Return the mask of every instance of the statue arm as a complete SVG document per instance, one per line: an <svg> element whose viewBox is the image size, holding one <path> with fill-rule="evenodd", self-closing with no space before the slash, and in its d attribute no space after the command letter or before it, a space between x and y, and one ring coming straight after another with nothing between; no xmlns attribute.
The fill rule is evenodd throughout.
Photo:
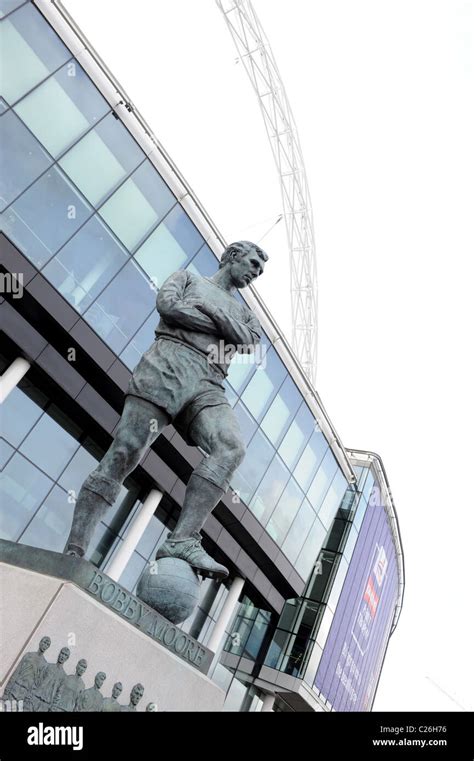
<svg viewBox="0 0 474 761"><path fill-rule="evenodd" d="M237 347L238 351L245 352L252 351L255 346L259 343L261 335L261 326L254 314L250 313L250 317L245 323L239 320L225 312L222 308L209 305L199 305L198 308L211 318L220 330L227 341Z"/></svg>
<svg viewBox="0 0 474 761"><path fill-rule="evenodd" d="M158 293L156 303L157 309L161 317L167 322L178 327L182 327L205 333L216 334L217 329L217 325L211 318L200 311L193 305L185 302L184 295L187 279L187 273L184 271L180 271L170 276L162 286Z"/></svg>

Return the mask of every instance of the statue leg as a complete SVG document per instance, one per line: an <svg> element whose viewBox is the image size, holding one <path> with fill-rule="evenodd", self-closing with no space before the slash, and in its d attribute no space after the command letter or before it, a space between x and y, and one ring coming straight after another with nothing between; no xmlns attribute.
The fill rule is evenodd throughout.
<svg viewBox="0 0 474 761"><path fill-rule="evenodd" d="M113 442L96 469L85 479L79 493L74 512L72 527L66 544L65 553L82 557L86 552L95 529L110 507L115 502L124 480L136 467L149 447L169 422L169 417L166 412L148 401L134 396L126 396L123 413Z"/></svg>
<svg viewBox="0 0 474 761"><path fill-rule="evenodd" d="M202 575L217 578L223 578L228 575L228 570L223 566L215 562L201 547L199 533L205 521L229 486L230 479L244 457L245 449L237 420L229 405L204 408L193 421L190 432L194 442L208 452L209 456L203 459L189 479L181 512L176 528L159 549L156 557L174 556L186 560Z"/></svg>

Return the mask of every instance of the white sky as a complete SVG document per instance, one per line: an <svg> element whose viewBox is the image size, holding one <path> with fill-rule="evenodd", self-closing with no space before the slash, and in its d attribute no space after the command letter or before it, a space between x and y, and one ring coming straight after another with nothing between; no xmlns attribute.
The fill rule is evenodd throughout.
<svg viewBox="0 0 474 761"><path fill-rule="evenodd" d="M472 648L474 641L472 546L474 535L474 502L471 488L474 374L473 370L474 136L474 0L254 0L254 5L271 44L298 124L315 214L319 295L319 344L317 388L345 446L376 451L383 457L398 511L405 554L407 587L400 623L390 643L375 705L375 710L447 710L474 709ZM256 99L214 0L64 0L66 6L155 132L228 241L244 237L259 240L281 211L280 190ZM282 222L262 243L272 256L259 289L285 331L290 332L288 266Z"/></svg>

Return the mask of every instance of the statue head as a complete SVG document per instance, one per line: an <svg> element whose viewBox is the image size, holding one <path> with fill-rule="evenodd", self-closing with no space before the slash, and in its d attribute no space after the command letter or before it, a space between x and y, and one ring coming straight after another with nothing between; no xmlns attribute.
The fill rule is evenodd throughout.
<svg viewBox="0 0 474 761"><path fill-rule="evenodd" d="M158 707L156 703L152 702L151 702L147 704L146 708L146 712L158 712Z"/></svg>
<svg viewBox="0 0 474 761"><path fill-rule="evenodd" d="M248 241L239 241L228 246L222 255L219 266L219 270L228 267L230 272L232 282L235 287L239 289L246 287L254 280L263 273L265 263L269 257L258 245Z"/></svg>
<svg viewBox="0 0 474 761"><path fill-rule="evenodd" d="M138 683L132 689L130 696L130 701L133 706L136 706L142 697L144 693L144 688L142 684Z"/></svg>
<svg viewBox="0 0 474 761"><path fill-rule="evenodd" d="M87 661L84 659L80 659L77 664L76 667L76 675L78 676L82 676L85 672L87 668Z"/></svg>
<svg viewBox="0 0 474 761"><path fill-rule="evenodd" d="M39 644L39 650L42 654L43 653L49 648L51 644L51 640L49 636L43 636Z"/></svg>
<svg viewBox="0 0 474 761"><path fill-rule="evenodd" d="M102 686L106 678L106 674L103 672L98 672L95 677L94 684L99 690Z"/></svg>
<svg viewBox="0 0 474 761"><path fill-rule="evenodd" d="M123 687L121 682L118 682L113 685L112 693L112 697L114 698L118 698L122 691Z"/></svg>
<svg viewBox="0 0 474 761"><path fill-rule="evenodd" d="M57 661L58 664L62 664L67 661L70 656L70 651L68 647L64 647L60 650Z"/></svg>

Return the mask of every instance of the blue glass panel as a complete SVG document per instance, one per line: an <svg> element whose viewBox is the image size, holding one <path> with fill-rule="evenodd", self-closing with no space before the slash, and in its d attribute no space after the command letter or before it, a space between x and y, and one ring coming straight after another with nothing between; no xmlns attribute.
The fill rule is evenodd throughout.
<svg viewBox="0 0 474 761"><path fill-rule="evenodd" d="M39 143L29 132L11 109L0 116L0 143L2 147L0 154L0 212L8 205L51 164L52 160L46 153Z"/></svg>
<svg viewBox="0 0 474 761"><path fill-rule="evenodd" d="M144 154L123 125L110 113L94 129L89 132L73 147L62 158L59 163L92 205L97 207L125 178L145 158Z"/></svg>
<svg viewBox="0 0 474 761"><path fill-rule="evenodd" d="M289 472L279 457L276 454L267 470L252 499L249 506L253 513L259 520L265 526L290 477Z"/></svg>
<svg viewBox="0 0 474 761"><path fill-rule="evenodd" d="M133 370L144 352L150 347L155 339L155 330L158 323L158 315L154 309L145 322L125 348L120 355L121 360L126 364L129 369Z"/></svg>
<svg viewBox="0 0 474 761"><path fill-rule="evenodd" d="M71 54L39 12L29 3L3 21L0 25L0 48L2 52L2 65L0 69L0 91L8 101L12 104L70 58Z"/></svg>
<svg viewBox="0 0 474 761"><path fill-rule="evenodd" d="M98 218L94 217L81 228L78 232L58 253L43 270L43 274L81 314L87 309L98 294L112 279L128 258L127 252L116 240Z"/></svg>
<svg viewBox="0 0 474 761"><path fill-rule="evenodd" d="M234 408L235 413L238 420L244 443L247 445L256 431L257 425L242 403L239 401Z"/></svg>
<svg viewBox="0 0 474 761"><path fill-rule="evenodd" d="M31 519L53 484L51 480L18 453L12 457L3 470L0 486L0 538L16 541L30 519Z"/></svg>
<svg viewBox="0 0 474 761"><path fill-rule="evenodd" d="M92 213L92 209L81 197L63 173L55 167L52 167L43 175L9 207L4 216L5 231L10 238L37 267L41 268L52 256L75 232Z"/></svg>
<svg viewBox="0 0 474 761"><path fill-rule="evenodd" d="M159 288L169 275L175 271L184 267L204 241L190 220L179 205L176 205L135 254L136 259L155 284Z"/></svg>
<svg viewBox="0 0 474 761"><path fill-rule="evenodd" d="M295 568L304 580L307 579L315 564L319 553L324 543L327 533L325 528L316 516L316 518L312 527L295 564Z"/></svg>
<svg viewBox="0 0 474 761"><path fill-rule="evenodd" d="M228 398L229 404L234 408L239 399L238 395L236 394L230 385L227 380L224 380L224 384L227 400Z"/></svg>
<svg viewBox="0 0 474 761"><path fill-rule="evenodd" d="M4 466L15 450L4 439L0 437L0 467L3 471Z"/></svg>
<svg viewBox="0 0 474 761"><path fill-rule="evenodd" d="M8 105L4 99L0 97L0 114L4 112L4 111L8 109Z"/></svg>
<svg viewBox="0 0 474 761"><path fill-rule="evenodd" d="M299 409L284 438L278 450L280 455L291 471L299 459L304 448L315 428L316 422L305 402Z"/></svg>
<svg viewBox="0 0 474 761"><path fill-rule="evenodd" d="M280 546L285 538L292 523L295 519L304 497L303 493L292 477L287 484L283 493L267 525L267 531Z"/></svg>
<svg viewBox="0 0 474 761"><path fill-rule="evenodd" d="M133 592L146 565L147 561L142 558L143 557L136 552L134 552L130 558L126 566L119 579L119 584L129 591Z"/></svg>
<svg viewBox="0 0 474 761"><path fill-rule="evenodd" d="M307 492L307 497L314 509L318 512L323 499L332 480L338 468L337 463L331 450L328 448L319 468Z"/></svg>
<svg viewBox="0 0 474 761"><path fill-rule="evenodd" d="M66 150L103 116L110 110L109 106L80 66L76 61L68 61L55 75L50 77L15 106L15 111L49 152L56 158Z"/></svg>
<svg viewBox="0 0 474 761"><path fill-rule="evenodd" d="M85 314L85 318L91 326L116 353L120 352L155 307L156 294L143 272L133 262L129 262L116 276L109 285L99 296Z"/></svg>
<svg viewBox="0 0 474 761"><path fill-rule="evenodd" d="M293 564L301 550L315 519L315 513L308 501L304 499L283 543L282 551Z"/></svg>
<svg viewBox="0 0 474 761"><path fill-rule="evenodd" d="M42 408L32 400L18 388L13 389L5 401L2 405L1 410L2 435L16 448L35 424L42 414Z"/></svg>
<svg viewBox="0 0 474 761"><path fill-rule="evenodd" d="M242 501L248 504L255 490L270 462L274 454L274 450L264 435L258 429L247 449L246 457L233 477L231 483L234 490L238 492Z"/></svg>
<svg viewBox="0 0 474 761"><path fill-rule="evenodd" d="M244 354L235 354L230 364L227 379L237 393L241 393L241 392L247 381L256 368L256 364L254 355Z"/></svg>
<svg viewBox="0 0 474 761"><path fill-rule="evenodd" d="M0 17L3 17L25 2L25 0L0 0Z"/></svg>
<svg viewBox="0 0 474 761"><path fill-rule="evenodd" d="M302 396L289 375L284 382L263 420L261 426L263 430L275 447L278 447L297 409L302 401Z"/></svg>
<svg viewBox="0 0 474 761"><path fill-rule="evenodd" d="M177 201L150 161L145 161L115 192L100 209L100 214L129 251L133 251L156 225L175 204Z"/></svg>
<svg viewBox="0 0 474 761"><path fill-rule="evenodd" d="M260 421L271 403L287 373L283 364L277 355L274 349L270 348L265 354L264 360L258 368L252 378L249 382L242 396L242 400L257 420Z"/></svg>
<svg viewBox="0 0 474 761"><path fill-rule="evenodd" d="M20 543L58 552L63 551L71 526L74 509L74 503L69 495L56 485L47 497L29 525L19 538Z"/></svg>
<svg viewBox="0 0 474 761"><path fill-rule="evenodd" d="M367 502L363 496L361 496L358 505L353 521L353 526L359 531L363 519L367 508Z"/></svg>
<svg viewBox="0 0 474 761"><path fill-rule="evenodd" d="M206 277L212 277L216 272L218 268L218 260L206 243L199 251L192 261L187 265L187 269L196 274Z"/></svg>
<svg viewBox="0 0 474 761"><path fill-rule="evenodd" d="M51 477L56 479L65 467L79 446L78 441L51 417L45 413L40 419L21 445L20 452L27 457ZM49 411L54 413L54 408L50 406ZM77 429L77 436L80 430Z"/></svg>
<svg viewBox="0 0 474 761"><path fill-rule="evenodd" d="M318 513L318 517L326 528L329 529L336 514L347 487L347 482L344 476L340 470L338 470L325 496Z"/></svg>
<svg viewBox="0 0 474 761"><path fill-rule="evenodd" d="M88 452L82 445L74 455L62 474L58 482L67 492L73 492L77 495L84 480L89 474L93 470L97 467L98 459Z"/></svg>
<svg viewBox="0 0 474 761"><path fill-rule="evenodd" d="M328 444L320 429L314 431L309 441L302 454L294 471L294 476L302 488L306 491L312 480L328 448Z"/></svg>
<svg viewBox="0 0 474 761"><path fill-rule="evenodd" d="M136 551L146 559L152 558L153 560L154 551L158 543L161 543L161 540L165 538L164 533L168 531L164 523L160 519L155 516L153 516L149 522L144 533L141 538L136 547Z"/></svg>

